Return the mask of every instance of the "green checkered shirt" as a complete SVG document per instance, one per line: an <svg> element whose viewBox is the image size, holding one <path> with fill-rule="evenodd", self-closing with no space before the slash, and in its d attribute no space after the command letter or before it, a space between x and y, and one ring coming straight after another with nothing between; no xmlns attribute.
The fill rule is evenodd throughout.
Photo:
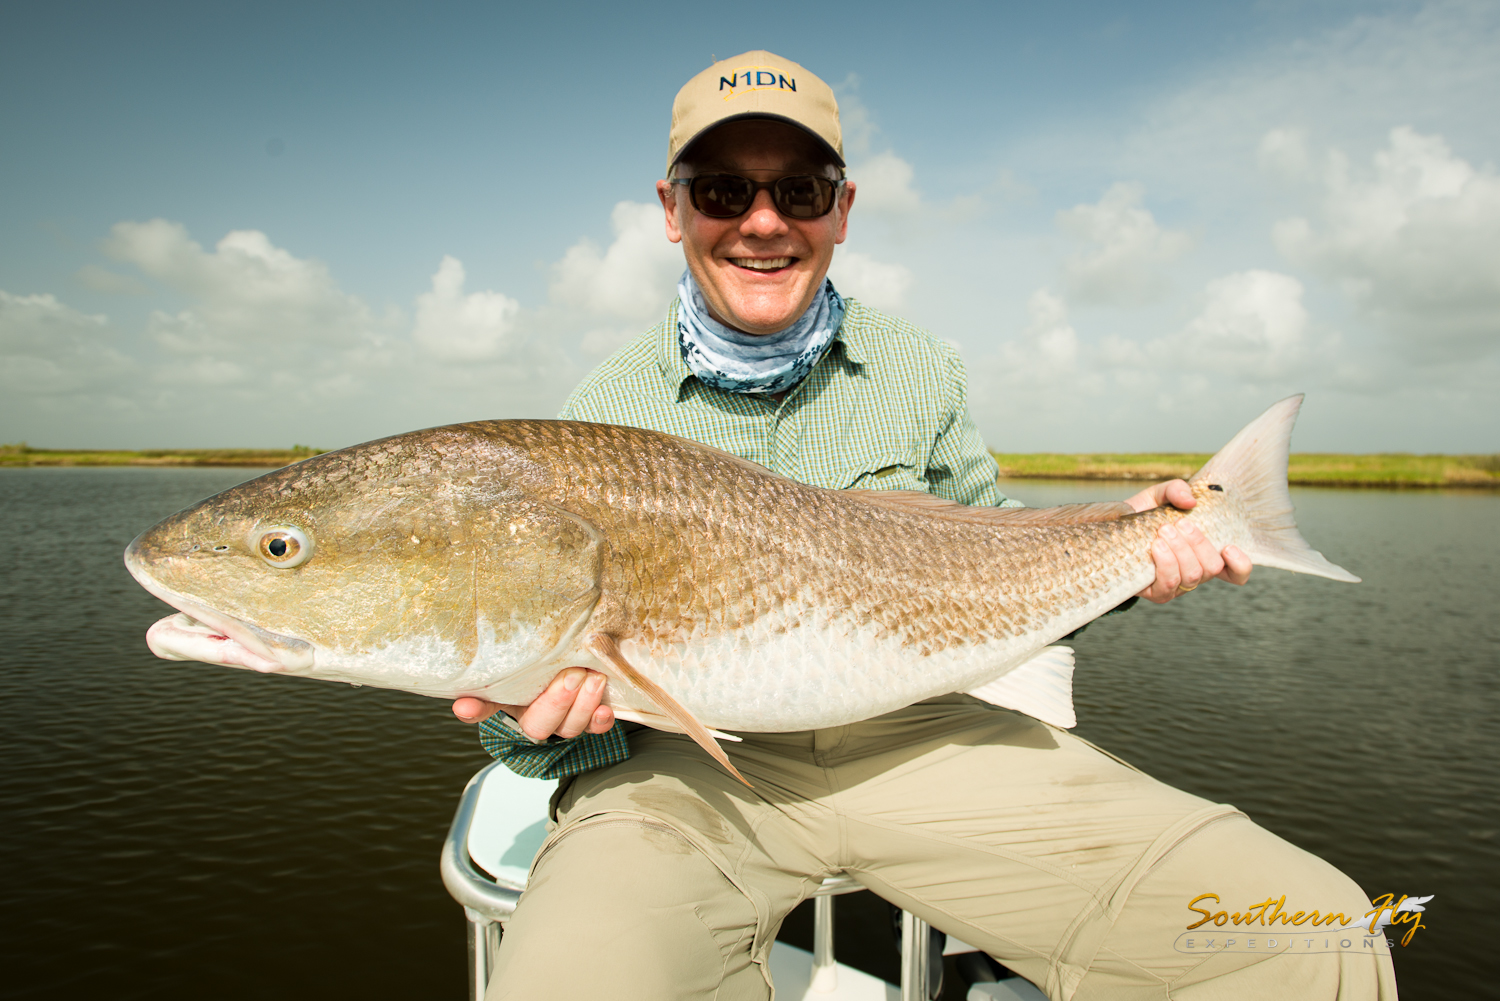
<svg viewBox="0 0 1500 1001"><path fill-rule="evenodd" d="M1019 506L998 492L996 467L967 411L967 376L954 348L925 331L848 298L846 315L833 343L808 376L779 401L759 395L737 394L709 388L692 375L682 358L677 333L677 301L672 302L664 322L639 337L601 364L573 393L559 417L653 429L704 442L802 482L831 489L921 490L970 505ZM624 725L605 733L533 743L505 716L496 716L480 724L480 738L486 750L520 775L559 778L626 760L629 755Z"/></svg>

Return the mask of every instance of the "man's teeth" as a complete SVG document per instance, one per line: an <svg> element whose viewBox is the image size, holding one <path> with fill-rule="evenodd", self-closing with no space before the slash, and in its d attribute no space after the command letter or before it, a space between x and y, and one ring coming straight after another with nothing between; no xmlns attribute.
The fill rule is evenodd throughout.
<svg viewBox="0 0 1500 1001"><path fill-rule="evenodd" d="M790 266L795 258L789 257L781 257L769 259L737 258L731 259L731 262L741 267L757 270L774 270Z"/></svg>

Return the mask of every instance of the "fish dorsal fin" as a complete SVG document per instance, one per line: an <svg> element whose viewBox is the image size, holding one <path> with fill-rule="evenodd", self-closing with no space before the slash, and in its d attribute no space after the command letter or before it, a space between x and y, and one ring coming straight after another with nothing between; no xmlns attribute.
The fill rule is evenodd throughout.
<svg viewBox="0 0 1500 1001"><path fill-rule="evenodd" d="M984 685L968 690L968 694L992 704L1024 713L1044 722L1065 729L1074 727L1077 723L1072 698L1072 679L1074 668L1074 650L1064 646L1049 646L1018 666Z"/></svg>
<svg viewBox="0 0 1500 1001"><path fill-rule="evenodd" d="M849 490L841 493L864 502L889 509L975 523L1017 526L1033 526L1075 524L1115 520L1136 512L1125 502L1102 502L1064 505L1044 508L969 506L919 491Z"/></svg>
<svg viewBox="0 0 1500 1001"><path fill-rule="evenodd" d="M656 704L665 716L703 748L739 781L750 787L748 783L732 764L706 728L684 707L661 687L643 675L625 659L613 637L604 633L592 633L584 640L584 646L624 680Z"/></svg>

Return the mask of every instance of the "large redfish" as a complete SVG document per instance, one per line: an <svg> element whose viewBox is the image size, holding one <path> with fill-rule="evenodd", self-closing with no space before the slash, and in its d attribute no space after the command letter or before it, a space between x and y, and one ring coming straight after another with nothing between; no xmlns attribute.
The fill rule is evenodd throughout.
<svg viewBox="0 0 1500 1001"><path fill-rule="evenodd" d="M1153 580L1150 544L1159 527L1188 515L1171 507L1136 514L1119 502L1040 509L970 508L923 494L826 490L801 484L704 445L653 431L591 423L519 420L470 423L408 433L304 460L211 497L144 532L125 552L126 565L144 588L182 611L152 626L147 639L156 655L398 689L443 698L468 696L526 704L565 666L585 665L609 676L607 699L620 717L689 733L727 765L708 729L788 732L855 722L940 694L961 690L1060 726L1072 726L1071 650L1047 645L1114 607ZM1301 397L1273 405L1191 478L1194 521L1217 546L1237 545L1258 564L1350 581L1358 579L1309 548L1295 528L1286 480L1289 437Z"/></svg>

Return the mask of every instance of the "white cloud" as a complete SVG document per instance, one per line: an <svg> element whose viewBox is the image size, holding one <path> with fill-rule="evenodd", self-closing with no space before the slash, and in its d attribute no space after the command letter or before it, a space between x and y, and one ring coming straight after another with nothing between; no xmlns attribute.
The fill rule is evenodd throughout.
<svg viewBox="0 0 1500 1001"><path fill-rule="evenodd" d="M1377 326L1401 339L1415 355L1441 359L1483 356L1500 347L1500 179L1492 169L1477 169L1453 153L1441 136L1424 136L1405 126L1391 130L1387 147L1375 153L1370 171L1356 171L1340 151L1329 152L1322 176L1322 194L1317 223L1302 217L1283 219L1272 228L1275 245L1290 261L1334 281Z"/></svg>
<svg viewBox="0 0 1500 1001"><path fill-rule="evenodd" d="M1056 223L1063 232L1086 244L1088 248L1069 257L1064 265L1068 293L1080 301L1099 304L1138 304L1157 298L1166 290L1166 281L1159 269L1179 257L1192 247L1192 238L1183 232L1161 229L1151 212L1142 206L1144 191L1139 185L1121 182L1113 184L1096 204L1081 204L1057 213Z"/></svg>
<svg viewBox="0 0 1500 1001"><path fill-rule="evenodd" d="M1306 132L1302 129L1283 128L1271 130L1264 135L1257 150L1257 160L1261 170L1285 180L1295 180L1303 178L1311 168L1311 159L1307 146Z"/></svg>
<svg viewBox="0 0 1500 1001"><path fill-rule="evenodd" d="M914 280L910 269L900 264L882 262L867 254L841 247L837 248L829 270L829 276L841 294L854 297L880 310L896 312L904 305L906 295Z"/></svg>
<svg viewBox="0 0 1500 1001"><path fill-rule="evenodd" d="M1241 46L1126 107L1111 122L1060 115L1006 141L1000 162L1039 188L1040 204L1071 205L1080 186L1132 178L1156 199L1172 198L1172 228L1192 232L1196 246L1169 265L1173 286L1146 307L1114 299L1072 319L1079 339L1078 376L1052 386L1063 407L1041 392L1027 398L1024 417L1006 402L1027 392L1017 384L975 408L982 427L1013 447L1105 448L1211 447L1221 432L1203 430L1229 410L1250 413L1288 391L1309 390L1308 422L1299 435L1299 449L1490 450L1500 402L1495 371L1500 364L1500 220L1494 195L1500 124L1483 97L1500 87L1500 6L1463 0L1353 13L1330 30L1314 29L1274 44ZM1034 218L1017 205L981 240L950 229L944 245L972 250L973 264L953 254L952 275L878 248L883 256L914 265L921 289L915 307L941 316L938 331L993 330L992 303L966 309L930 301L985 287L1005 315L1061 266L1069 304L1080 306L1094 292L1074 261L1063 261ZM1192 430L1162 431L1141 415L1193 411ZM995 357L997 349L980 334L963 342L970 358ZM1013 339L1028 321L1014 318L997 340ZM976 385L995 386L977 366Z"/></svg>
<svg viewBox="0 0 1500 1001"><path fill-rule="evenodd" d="M1079 357L1079 343L1077 334L1069 322L1065 300L1046 289L1039 289L1030 296L1027 306L1030 320L1019 342L1009 342L1003 346L1002 359L1015 377L1026 381L1049 382L1071 375L1077 368Z"/></svg>
<svg viewBox="0 0 1500 1001"><path fill-rule="evenodd" d="M515 300L494 291L464 293L466 274L461 261L445 255L432 279L432 291L418 295L413 338L417 345L443 361L479 361L497 359L510 345L520 304Z"/></svg>
<svg viewBox="0 0 1500 1001"><path fill-rule="evenodd" d="M686 265L680 247L666 240L661 205L624 201L615 205L610 218L615 240L602 252L593 240L584 237L566 251L562 259L553 266L553 279L549 291L553 303L592 328L585 336L584 350L594 353L609 350L658 321L675 293L675 285Z"/></svg>
<svg viewBox="0 0 1500 1001"><path fill-rule="evenodd" d="M1256 207L1245 155L1271 130L1323 136L1356 149L1378 141L1395 125L1409 121L1492 148L1500 130L1483 97L1500 89L1500 8L1487 0L1440 0L1413 5L1394 5L1384 12L1361 12L1326 30L1314 30L1281 44L1244 47L1239 54L1212 61L1197 79L1165 92L1140 109L1141 124L1122 145L1103 132L1108 149L1093 145L1082 153L1106 157L1112 169L1147 181L1152 190L1217 199L1223 208L1232 209L1237 194L1246 208Z"/></svg>
<svg viewBox="0 0 1500 1001"><path fill-rule="evenodd" d="M1156 365L1203 373L1210 372L1253 380L1288 376L1304 367L1313 348L1310 335L1310 316L1303 302L1304 285L1292 276L1261 270L1250 270L1224 276L1207 284L1201 311L1178 334L1150 342L1148 355Z"/></svg>
<svg viewBox="0 0 1500 1001"><path fill-rule="evenodd" d="M137 296L146 294L150 291L143 283L133 278L116 273L89 263L75 273L75 281L92 291L108 294Z"/></svg>
<svg viewBox="0 0 1500 1001"><path fill-rule="evenodd" d="M863 160L850 168L849 175L856 184L855 206L860 212L897 217L912 215L922 210L922 197L913 185L915 173L912 165L892 152L886 151Z"/></svg>
<svg viewBox="0 0 1500 1001"><path fill-rule="evenodd" d="M1038 395L1053 396L1059 386L1070 392L1080 389L1080 380L1086 377L1079 367L1086 362L1077 332L1069 321L1066 300L1048 289L1042 288L1033 292L1027 302L1028 323L1018 338L1001 343L992 355L982 360L975 368L976 396L987 401L997 396L1030 398Z"/></svg>
<svg viewBox="0 0 1500 1001"><path fill-rule="evenodd" d="M295 256L260 231L231 231L210 251L193 240L181 224L159 219L144 223L126 222L115 225L104 249L188 300L187 309L151 311L144 329L159 351L133 392L136 399L160 411L183 413L246 410L277 414L299 441L312 436L294 429L318 413L322 424L338 423L352 441L447 420L495 416L537 416L554 412L576 374L564 351L534 335L535 319L517 301L497 291L467 291L464 264L452 256L443 257L427 291L416 295L412 319L394 305L378 311L342 289L324 263Z"/></svg>
<svg viewBox="0 0 1500 1001"><path fill-rule="evenodd" d="M111 257L131 264L192 301L192 307L174 314L158 310L151 315L150 331L169 350L190 354L228 350L300 347L311 344L352 346L386 324L358 298L341 291L321 261L299 258L273 244L263 232L252 230L231 231L209 252L190 238L183 225L158 218L147 222L122 222L114 226L103 248Z"/></svg>
<svg viewBox="0 0 1500 1001"><path fill-rule="evenodd" d="M116 336L104 315L88 315L64 304L51 295L15 295L0 290L0 386L7 398L69 395L90 392L115 393L117 381L131 373L134 364L115 348Z"/></svg>
<svg viewBox="0 0 1500 1001"><path fill-rule="evenodd" d="M833 88L837 97L844 152L846 161L868 154L878 132L868 108L859 96L860 78L858 74L850 72L842 82Z"/></svg>
<svg viewBox="0 0 1500 1001"><path fill-rule="evenodd" d="M1140 341L1111 332L1097 337L1082 337L1068 316L1067 300L1046 288L1035 290L1027 300L1028 322L1018 338L1005 342L975 369L975 411L987 418L1001 417L1013 425L1055 435L1062 426L1086 427L1089 414L1112 408L1119 414L1171 413L1212 404L1218 398L1243 398L1247 407L1269 403L1279 394L1344 377L1330 366L1333 335L1320 336L1303 301L1304 288L1294 277L1252 269L1227 275L1207 283L1197 313L1172 334ZM1101 447L1076 441L1072 447Z"/></svg>

